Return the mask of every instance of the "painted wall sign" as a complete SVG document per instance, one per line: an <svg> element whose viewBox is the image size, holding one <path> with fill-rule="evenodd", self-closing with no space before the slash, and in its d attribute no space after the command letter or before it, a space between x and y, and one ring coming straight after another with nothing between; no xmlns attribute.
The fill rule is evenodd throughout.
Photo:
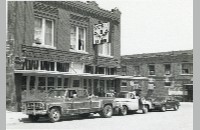
<svg viewBox="0 0 200 130"><path fill-rule="evenodd" d="M110 27L110 23L109 22L107 23L101 23L93 26L93 30L94 34L93 33L94 37L94 44L98 44L107 43L109 42L109 37Z"/></svg>

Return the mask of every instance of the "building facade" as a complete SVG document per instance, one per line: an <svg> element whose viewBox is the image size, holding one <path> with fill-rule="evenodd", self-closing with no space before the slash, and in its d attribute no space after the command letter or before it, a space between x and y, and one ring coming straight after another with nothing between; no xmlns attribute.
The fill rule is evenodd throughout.
<svg viewBox="0 0 200 130"><path fill-rule="evenodd" d="M100 8L96 2L64 1L8 1L7 48L6 54L7 58L7 70L6 95L8 100L12 103L14 103L15 109L19 111L20 104L22 100L33 95L42 96L38 94L49 91L48 90L56 88L79 87L88 89L89 93L95 95L102 96L109 90L119 91L117 87L117 80L113 78L117 74L117 69L120 64L120 22L121 12L116 8L110 11L105 10Z"/></svg>
<svg viewBox="0 0 200 130"><path fill-rule="evenodd" d="M166 96L171 95L177 98L182 101L193 101L193 50L187 50L183 51L174 51L170 52L154 53L144 54L128 55L122 56L121 65L121 74L123 75L127 75L137 77L143 76L144 77L148 77L148 81L147 79L142 85L141 89L142 95L147 97L152 96Z"/></svg>

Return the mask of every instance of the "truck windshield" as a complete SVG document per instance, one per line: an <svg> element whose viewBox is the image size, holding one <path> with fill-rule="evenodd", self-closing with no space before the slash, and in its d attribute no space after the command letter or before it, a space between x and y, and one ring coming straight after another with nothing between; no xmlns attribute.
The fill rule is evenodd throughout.
<svg viewBox="0 0 200 130"><path fill-rule="evenodd" d="M48 97L55 98L55 97L60 98L63 96L64 96L65 92L65 90L53 90L49 92Z"/></svg>

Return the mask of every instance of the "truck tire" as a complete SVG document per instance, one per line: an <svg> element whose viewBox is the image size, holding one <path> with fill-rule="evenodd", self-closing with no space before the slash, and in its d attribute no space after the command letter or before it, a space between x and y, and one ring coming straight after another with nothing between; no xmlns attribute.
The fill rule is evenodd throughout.
<svg viewBox="0 0 200 130"><path fill-rule="evenodd" d="M165 112L166 110L166 106L164 105L162 106L161 106L160 110L161 112Z"/></svg>
<svg viewBox="0 0 200 130"><path fill-rule="evenodd" d="M122 109L119 110L119 115L125 116L126 115L127 115L128 110L127 106L122 106Z"/></svg>
<svg viewBox="0 0 200 130"><path fill-rule="evenodd" d="M113 109L111 105L105 105L103 109L99 114L103 117L106 118L110 118L111 117L113 113Z"/></svg>
<svg viewBox="0 0 200 130"><path fill-rule="evenodd" d="M39 117L40 116L34 115L29 115L28 117L30 121L34 122L38 121Z"/></svg>
<svg viewBox="0 0 200 130"><path fill-rule="evenodd" d="M176 111L177 111L179 107L177 107L179 106L175 104L173 108L175 112Z"/></svg>
<svg viewBox="0 0 200 130"><path fill-rule="evenodd" d="M61 114L60 110L57 108L53 108L50 110L49 117L49 118L52 123L56 122L60 120Z"/></svg>

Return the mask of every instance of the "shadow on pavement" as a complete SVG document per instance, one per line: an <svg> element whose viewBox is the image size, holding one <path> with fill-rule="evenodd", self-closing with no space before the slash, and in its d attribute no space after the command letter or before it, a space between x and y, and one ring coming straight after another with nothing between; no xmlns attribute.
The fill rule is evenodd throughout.
<svg viewBox="0 0 200 130"><path fill-rule="evenodd" d="M61 117L61 120L57 122L69 121L78 120L83 120L92 119L103 118L99 116L92 116L84 118L79 116L67 116L65 117ZM48 118L43 117L39 117L41 118L37 121L35 122L30 121L28 118L23 118L20 120L18 121L25 123L51 123Z"/></svg>

